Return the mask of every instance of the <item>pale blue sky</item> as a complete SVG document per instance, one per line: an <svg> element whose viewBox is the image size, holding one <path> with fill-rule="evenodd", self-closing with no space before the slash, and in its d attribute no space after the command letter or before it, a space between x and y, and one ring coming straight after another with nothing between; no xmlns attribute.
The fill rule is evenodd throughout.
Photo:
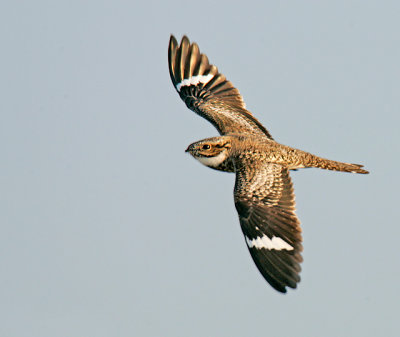
<svg viewBox="0 0 400 337"><path fill-rule="evenodd" d="M231 1L159 1L143 3L132 1L38 1L5 2L0 7L1 62L0 67L0 187L0 336L14 337L115 336L305 336L309 337L398 336L400 257L398 245L400 230L397 214L399 177L400 7L398 1L272 1L235 3ZM298 212L304 233L304 261L299 288L284 295L275 292L258 273L244 243L232 197L234 176L204 168L183 152L191 142L218 134L211 125L186 108L170 83L167 64L167 48L171 32L179 38L186 33L241 92L249 108L279 142L337 160L364 164L371 174L366 176L310 169L293 172Z"/></svg>

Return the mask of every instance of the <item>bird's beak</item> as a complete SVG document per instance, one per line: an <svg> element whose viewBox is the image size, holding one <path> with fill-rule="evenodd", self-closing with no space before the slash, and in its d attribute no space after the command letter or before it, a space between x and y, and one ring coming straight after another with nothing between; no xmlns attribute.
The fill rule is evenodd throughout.
<svg viewBox="0 0 400 337"><path fill-rule="evenodd" d="M190 144L185 151L186 152L187 152L191 153L193 149L193 145L191 144Z"/></svg>

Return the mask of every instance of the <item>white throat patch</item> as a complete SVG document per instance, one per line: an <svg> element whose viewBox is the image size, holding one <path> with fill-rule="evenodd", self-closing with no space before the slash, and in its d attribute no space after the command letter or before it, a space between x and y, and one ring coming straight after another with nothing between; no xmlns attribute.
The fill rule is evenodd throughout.
<svg viewBox="0 0 400 337"><path fill-rule="evenodd" d="M204 165L210 167L218 167L227 157L227 153L228 152L224 151L213 157L194 157Z"/></svg>
<svg viewBox="0 0 400 337"><path fill-rule="evenodd" d="M270 250L274 249L277 250L291 250L295 249L291 246L289 244L279 237L273 236L271 240L267 235L263 235L262 237L258 237L255 239L249 239L246 235L245 238L247 243L250 249L254 247L258 249L260 249L264 248Z"/></svg>

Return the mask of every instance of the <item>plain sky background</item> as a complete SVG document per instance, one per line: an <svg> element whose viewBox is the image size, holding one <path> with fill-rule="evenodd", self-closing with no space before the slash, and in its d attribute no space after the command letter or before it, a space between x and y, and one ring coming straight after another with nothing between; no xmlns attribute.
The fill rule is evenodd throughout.
<svg viewBox="0 0 400 337"><path fill-rule="evenodd" d="M400 263L398 206L399 173L400 1L246 1L229 1L7 1L0 6L0 190L0 337L151 336L305 336L309 337L398 336ZM304 264L298 289L283 296L272 289L259 274L245 245L232 199L234 176L205 168L184 153L188 143L218 134L210 124L187 109L171 85L167 64L167 47L171 32L179 39L186 33L241 92L249 108L278 141L335 160L364 164L371 174L366 176L311 169L293 172L298 214L304 233Z"/></svg>

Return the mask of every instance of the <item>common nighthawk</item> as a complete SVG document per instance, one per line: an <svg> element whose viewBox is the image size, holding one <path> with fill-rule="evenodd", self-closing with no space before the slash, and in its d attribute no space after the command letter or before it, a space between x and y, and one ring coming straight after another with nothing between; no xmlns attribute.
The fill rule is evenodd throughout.
<svg viewBox="0 0 400 337"><path fill-rule="evenodd" d="M277 143L263 126L247 109L240 93L218 70L216 66L210 64L206 55L200 53L198 45L190 42L184 35L179 46L175 37L171 35L168 54L170 75L173 83L181 98L189 108L212 123L222 136L209 138L190 144L186 151L203 164L217 170L236 173L234 192L234 199L245 241L257 267L263 276L278 292L286 293L286 287L295 288L300 280L302 241L300 223L295 213L295 203L292 183L289 174L289 170L310 167L314 167L331 170L367 174L362 165L343 163L321 158L306 152Z"/></svg>

